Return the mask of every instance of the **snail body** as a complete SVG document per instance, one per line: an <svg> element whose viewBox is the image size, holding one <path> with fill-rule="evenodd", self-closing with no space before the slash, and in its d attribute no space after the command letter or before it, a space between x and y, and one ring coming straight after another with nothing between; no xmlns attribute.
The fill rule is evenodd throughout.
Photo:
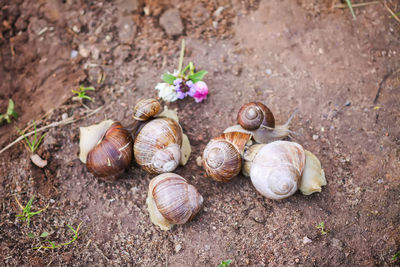
<svg viewBox="0 0 400 267"><path fill-rule="evenodd" d="M228 128L223 132L242 132L246 133L251 134L253 139L258 143L266 143L282 139L288 136L291 132L289 129L289 125L295 113L293 113L285 124L281 125L276 125L274 116L269 108L263 104L259 102L251 102L242 106L239 111L237 116L237 120L239 124Z"/></svg>
<svg viewBox="0 0 400 267"><path fill-rule="evenodd" d="M249 134L238 132L228 132L230 133L225 133L213 139L208 143L203 152L203 166L206 171L207 175L217 181L223 182L227 182L239 174L242 164L242 157L246 144L252 136Z"/></svg>
<svg viewBox="0 0 400 267"><path fill-rule="evenodd" d="M203 203L203 197L198 192L195 187L187 183L187 181L182 177L173 173L164 173L157 176L150 181L148 195L146 202L150 216L151 221L163 230L170 230L174 224L183 224L191 220L199 211Z"/></svg>
<svg viewBox="0 0 400 267"><path fill-rule="evenodd" d="M302 146L294 142L280 141L276 141L268 144L261 144L252 146L245 152L244 157L245 162L243 168L243 174L249 176L257 191L267 198L279 200L291 196L299 189L306 195L321 191L321 186L326 185L326 181L324 172L319 161L311 152L304 150Z"/></svg>
<svg viewBox="0 0 400 267"><path fill-rule="evenodd" d="M150 173L157 173L171 172L178 166L181 161L182 153L182 146L183 134L181 126L174 120L169 118L156 118L146 123L141 129L135 138L133 149L136 162L144 169Z"/></svg>
<svg viewBox="0 0 400 267"><path fill-rule="evenodd" d="M118 122L114 122L111 120L107 120L98 124L87 127L80 127L80 160L86 164L88 171L99 177L103 177L117 175L119 174L130 165L132 157L132 140L128 131Z"/></svg>

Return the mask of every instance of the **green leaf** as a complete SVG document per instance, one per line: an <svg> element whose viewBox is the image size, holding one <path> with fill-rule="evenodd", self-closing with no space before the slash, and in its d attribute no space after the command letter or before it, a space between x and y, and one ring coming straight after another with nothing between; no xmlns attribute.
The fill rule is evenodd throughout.
<svg viewBox="0 0 400 267"><path fill-rule="evenodd" d="M398 252L396 253L395 254L392 258L392 260L396 260L400 258L400 251L396 251Z"/></svg>
<svg viewBox="0 0 400 267"><path fill-rule="evenodd" d="M232 260L229 259L229 260L222 261L221 264L218 265L218 267L228 267L231 262L232 264Z"/></svg>
<svg viewBox="0 0 400 267"><path fill-rule="evenodd" d="M39 236L43 238L48 236L50 234L48 232L44 232Z"/></svg>
<svg viewBox="0 0 400 267"><path fill-rule="evenodd" d="M34 238L35 237L33 233L31 233L31 232L26 235L30 238Z"/></svg>
<svg viewBox="0 0 400 267"><path fill-rule="evenodd" d="M14 112L14 103L12 99L9 99L9 102L7 110L7 114L10 115Z"/></svg>
<svg viewBox="0 0 400 267"><path fill-rule="evenodd" d="M162 80L171 85L173 85L173 83L176 78L176 77L170 74L166 73L162 75Z"/></svg>
<svg viewBox="0 0 400 267"><path fill-rule="evenodd" d="M189 79L192 80L193 83L195 83L202 80L204 77L208 72L206 70L203 70L199 71L191 75L189 75Z"/></svg>

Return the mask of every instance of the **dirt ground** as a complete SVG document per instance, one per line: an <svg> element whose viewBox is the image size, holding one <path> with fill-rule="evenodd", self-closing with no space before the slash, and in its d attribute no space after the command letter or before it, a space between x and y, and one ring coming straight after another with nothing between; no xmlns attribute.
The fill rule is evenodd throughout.
<svg viewBox="0 0 400 267"><path fill-rule="evenodd" d="M75 123L49 129L38 152L49 164L43 169L34 166L22 142L0 155L0 258L3 266L83 265L192 266L215 266L223 260L233 259L231 266L389 266L399 264L393 257L400 247L400 23L393 19L383 3L355 8L357 19L353 20L348 9L333 8L339 1L291 0L195 1L83 1L75 0L27 1L0 1L0 112L5 112L9 97L15 101L19 120L0 126L0 149L18 137L15 127L23 129L35 119L39 128L68 116L79 120ZM193 61L198 68L210 71L205 78L210 90L208 99L198 105L190 98L167 105L178 110L180 121L192 144L193 153L187 165L175 170L198 189L204 198L204 206L193 221L166 232L151 224L145 202L149 181L153 177L134 165L115 182L100 181L88 172L78 158L79 128L109 118L130 124L133 106L139 99L157 96L154 88L162 73L176 69L182 38L187 42L185 62ZM221 184L208 179L196 160L209 140L234 123L240 105L253 100L263 101L273 111L278 123L284 123L294 110L299 109L290 127L297 133L293 139L318 156L326 173L328 184L319 194L304 196L299 193L282 201L267 200L256 192L249 179L239 176L229 183ZM177 35L169 36L159 19L169 7L178 9L183 27ZM76 227L82 222L78 238L73 244L57 249L32 249L43 244L42 232L49 232L48 239L58 244L69 241L72 235L66 224ZM21 212L14 197L25 204L33 195L33 211L49 205L44 212L31 218L29 227L15 216ZM72 99L72 91L81 84L92 85L97 91L88 93L95 101L84 101L85 106ZM400 1L387 1L387 7L400 12ZM325 236L315 226L321 222L325 222ZM85 117L88 112L102 106L101 110L93 116ZM171 27L179 25L179 18L173 18Z"/></svg>

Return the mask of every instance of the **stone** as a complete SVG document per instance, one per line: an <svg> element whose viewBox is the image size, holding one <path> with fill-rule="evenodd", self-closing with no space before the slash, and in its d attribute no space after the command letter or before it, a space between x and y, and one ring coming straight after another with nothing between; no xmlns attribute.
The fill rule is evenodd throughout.
<svg viewBox="0 0 400 267"><path fill-rule="evenodd" d="M121 44L131 44L136 34L136 26L133 21L131 17L127 16L128 17L120 17L117 24L118 32L119 39Z"/></svg>
<svg viewBox="0 0 400 267"><path fill-rule="evenodd" d="M141 4L139 0L117 0L115 4L124 14L128 15L139 11Z"/></svg>
<svg viewBox="0 0 400 267"><path fill-rule="evenodd" d="M312 242L312 240L306 236L303 238L303 244L307 244Z"/></svg>
<svg viewBox="0 0 400 267"><path fill-rule="evenodd" d="M171 36L175 36L179 35L183 33L183 26L181 18L178 10L176 9L169 9L163 13L160 18L160 24L167 34Z"/></svg>
<svg viewBox="0 0 400 267"><path fill-rule="evenodd" d="M84 44L80 44L79 47L79 53L82 57L87 58L90 54L90 48Z"/></svg>
<svg viewBox="0 0 400 267"><path fill-rule="evenodd" d="M183 247L179 244L178 243L175 247L175 253L178 253L182 248Z"/></svg>
<svg viewBox="0 0 400 267"><path fill-rule="evenodd" d="M192 22L196 25L200 25L207 21L207 20L210 16L208 11L201 3L197 4L191 9L191 16Z"/></svg>

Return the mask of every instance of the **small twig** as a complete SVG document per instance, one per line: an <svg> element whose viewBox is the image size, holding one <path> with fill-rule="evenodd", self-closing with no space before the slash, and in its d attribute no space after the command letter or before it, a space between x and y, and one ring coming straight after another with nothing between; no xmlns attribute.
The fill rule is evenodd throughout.
<svg viewBox="0 0 400 267"><path fill-rule="evenodd" d="M180 73L182 71L183 61L185 49L185 41L186 40L182 39L181 48L180 56L178 66L178 72Z"/></svg>
<svg viewBox="0 0 400 267"><path fill-rule="evenodd" d="M353 9L354 8L366 6L371 5L378 4L381 2L379 1L370 1L372 2L360 3L352 4ZM335 8L343 9L348 8L348 5L346 4L338 4L334 5L334 9Z"/></svg>
<svg viewBox="0 0 400 267"><path fill-rule="evenodd" d="M102 106L98 108L89 113L85 116L81 118L77 119L73 119L73 117L70 117L64 120L51 123L52 124L47 125L36 130L36 132L40 132L50 128L56 127L69 124L85 118L89 117L93 115L99 111L104 107ZM0 154L1 154L8 149L20 141L24 139L24 136L27 137L32 135L35 134L35 130L24 135L19 137L15 140L2 149L0 150Z"/></svg>
<svg viewBox="0 0 400 267"><path fill-rule="evenodd" d="M386 0L384 2L385 9L386 8L393 17L394 19L400 23L400 19L388 6Z"/></svg>

